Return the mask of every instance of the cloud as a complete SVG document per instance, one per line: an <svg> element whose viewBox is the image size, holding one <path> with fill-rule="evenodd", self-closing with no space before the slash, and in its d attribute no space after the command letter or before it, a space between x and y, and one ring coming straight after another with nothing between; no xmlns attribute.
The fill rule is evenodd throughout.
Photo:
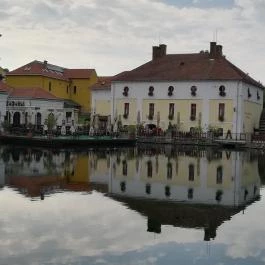
<svg viewBox="0 0 265 265"><path fill-rule="evenodd" d="M3 0L1 15L3 36L0 41L1 55L1 65L12 69L25 64L34 59L42 60L47 59L52 63L68 67L77 67L96 68L98 74L113 74L136 67L151 59L151 47L160 41L166 43L170 53L197 52L208 49L214 32L218 28L218 40L224 47L225 55L234 63L249 73L254 77L265 82L263 75L264 64L263 49L265 41L262 35L264 24L264 0L255 1L247 0L225 1L225 5L221 6L221 1L200 1L192 4L192 1L178 1L181 5L172 5L173 1L165 1L137 0L133 1L117 0L110 1L104 0L79 0L35 1Z"/></svg>

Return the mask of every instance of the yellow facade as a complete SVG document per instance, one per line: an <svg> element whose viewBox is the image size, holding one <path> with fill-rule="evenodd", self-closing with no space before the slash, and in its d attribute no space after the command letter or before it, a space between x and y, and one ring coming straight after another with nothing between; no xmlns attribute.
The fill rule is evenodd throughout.
<svg viewBox="0 0 265 265"><path fill-rule="evenodd" d="M147 99L143 101L143 120L148 120L149 110L149 104L154 102L154 118L152 123L157 123L157 116L159 111L160 117L160 128L167 129L170 121L172 125L175 124L183 131L189 131L191 127L197 127L201 126L202 112L202 100L177 100L179 99L173 100L163 99L153 100ZM190 120L191 114L191 104L196 104L196 113L195 120ZM170 103L174 103L174 114L173 119L169 119L169 107Z"/></svg>
<svg viewBox="0 0 265 265"><path fill-rule="evenodd" d="M224 133L228 131L228 130L232 131L233 116L234 112L233 104L233 100L209 100L209 123L211 127L223 128ZM225 104L224 119L224 121L219 121L219 104L221 104L221 103Z"/></svg>
<svg viewBox="0 0 265 265"><path fill-rule="evenodd" d="M243 127L243 131L248 133L252 133L254 130L254 128L259 128L259 121L260 115L262 111L262 105L254 102L245 101L244 103L245 107L244 118Z"/></svg>
<svg viewBox="0 0 265 265"><path fill-rule="evenodd" d="M95 105L96 113L102 116L106 116L110 115L111 107L111 101L109 100L95 100Z"/></svg>
<svg viewBox="0 0 265 265"><path fill-rule="evenodd" d="M88 183L89 181L90 174L89 173L89 167L88 156L86 155L81 155L77 157L76 163L73 170L73 175L72 173L69 177L69 181L72 182Z"/></svg>
<svg viewBox="0 0 265 265"><path fill-rule="evenodd" d="M97 82L97 77L96 72L93 72L90 77L89 79L74 79L73 77L70 87L70 98L74 101L81 105L82 109L82 111L86 112L90 112L91 110L91 86Z"/></svg>
<svg viewBox="0 0 265 265"><path fill-rule="evenodd" d="M136 125L137 121L137 110L136 99L131 99L127 98L129 99L121 99L116 101L117 111L118 118L120 116L122 120L122 124ZM123 116L124 112L124 105L125 103L129 103L129 114L128 118L125 119Z"/></svg>
<svg viewBox="0 0 265 265"><path fill-rule="evenodd" d="M53 78L39 75L7 75L6 82L9 86L17 88L34 87L42 88L57 97L65 99L70 99L81 105L82 111L87 112L91 112L91 86L97 82L97 75L95 71L93 71L90 77L86 79L84 78L76 79L72 78L70 81L66 80Z"/></svg>

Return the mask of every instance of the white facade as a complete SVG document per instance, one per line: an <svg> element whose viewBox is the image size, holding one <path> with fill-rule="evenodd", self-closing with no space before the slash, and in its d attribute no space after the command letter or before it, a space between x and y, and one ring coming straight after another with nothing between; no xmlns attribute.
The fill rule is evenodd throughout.
<svg viewBox="0 0 265 265"><path fill-rule="evenodd" d="M64 100L44 99L34 99L18 97L8 97L6 103L6 110L9 114L9 123L14 125L15 123L18 125L24 125L29 124L42 126L50 114L54 115L55 120L57 125L60 126L64 123L70 126L73 124L71 123L77 124L78 118L77 113L74 108L64 108Z"/></svg>
<svg viewBox="0 0 265 265"><path fill-rule="evenodd" d="M230 81L217 80L213 81L198 81L148 82L112 82L111 91L111 107L112 123L115 115L123 115L123 110L117 108L119 102L130 102L134 101L135 109L130 109L130 114L127 120L123 120L123 124L137 124L137 113L140 112L140 119L142 124L146 124L150 123L146 114L144 116L144 101L153 102L155 106L155 115L152 123L157 124L157 112L166 112L168 115L168 106L166 111L164 108L171 102L175 102L175 112L183 113L179 116L181 124L190 123L190 120L181 119L184 117L189 117L190 105L193 102L200 104L202 108L197 112L200 112L201 121L196 122L190 126L200 126L205 130L211 126L223 127L228 128L234 133L253 132L253 128L258 128L260 115L262 111L263 101L263 89L245 83L241 81ZM211 118L212 111L210 101L218 103L229 101L232 111L227 110L225 116L228 118L221 122L216 118L214 122ZM169 121L166 115L160 117L160 127L165 130L168 127ZM246 128L246 112L251 112L250 115L255 115L255 119L251 118L251 124ZM219 91L220 86L225 86L225 96L220 96ZM170 86L175 87L172 96L168 96L168 90ZM154 89L153 96L148 96L148 90L151 85ZM195 85L197 89L195 97L191 93L191 87ZM123 95L125 86L129 88L128 96ZM178 102L182 102L182 109L178 109ZM252 103L247 108L247 103ZM197 113L197 121L199 114Z"/></svg>

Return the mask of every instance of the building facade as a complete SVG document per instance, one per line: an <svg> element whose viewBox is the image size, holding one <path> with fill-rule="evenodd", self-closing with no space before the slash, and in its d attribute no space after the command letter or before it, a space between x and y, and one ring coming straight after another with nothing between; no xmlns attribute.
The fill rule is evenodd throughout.
<svg viewBox="0 0 265 265"><path fill-rule="evenodd" d="M118 76L112 81L111 90L111 109L112 119L113 123L116 117L121 117L123 125L135 125L140 124L160 127L164 130L168 128L169 124L174 125L181 131L190 131L195 128L206 131L212 128L219 129L225 133L229 131L233 133L252 133L254 129L259 127L259 121L263 106L263 86L242 71L226 59L222 52L222 46L211 41L210 51L201 51L200 53L188 54L166 54L166 45L161 45L157 47L153 47L153 59L145 64L133 70Z"/></svg>
<svg viewBox="0 0 265 265"><path fill-rule="evenodd" d="M12 87L17 88L23 88L36 87L41 88L59 98L67 99L72 100L80 105L83 112L90 112L91 108L91 86L97 82L97 75L95 69L69 69L50 64L46 61L42 62L38 61L33 61L19 68L9 72L6 76L6 83Z"/></svg>

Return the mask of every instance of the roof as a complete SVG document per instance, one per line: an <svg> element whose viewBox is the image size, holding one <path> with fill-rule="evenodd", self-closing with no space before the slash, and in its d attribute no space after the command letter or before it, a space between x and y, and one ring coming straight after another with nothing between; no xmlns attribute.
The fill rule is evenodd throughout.
<svg viewBox="0 0 265 265"><path fill-rule="evenodd" d="M201 53L181 54L168 54L150 61L140 66L117 77L112 81L171 81L204 80L241 80L245 82L259 87L264 89L263 85L259 82L256 81L247 74L234 65L223 56L211 60L210 54L207 52L199 52Z"/></svg>
<svg viewBox="0 0 265 265"><path fill-rule="evenodd" d="M2 81L0 81L0 93L8 93L11 89L11 87L7 85L7 84Z"/></svg>
<svg viewBox="0 0 265 265"><path fill-rule="evenodd" d="M111 87L111 81L113 77L111 76L100 76L102 77L98 77L98 79L97 83L91 86L91 89L94 90L109 89L110 91Z"/></svg>
<svg viewBox="0 0 265 265"><path fill-rule="evenodd" d="M99 90L103 89L101 90L107 89L111 90L111 84L112 80L114 80L119 77L128 72L129 71L125 71L123 72L122 72L114 76L104 76L98 77L98 79L97 83L92 86L91 87L92 90Z"/></svg>
<svg viewBox="0 0 265 265"><path fill-rule="evenodd" d="M61 99L48 92L41 88L37 88L38 87L34 88L12 88L11 92L10 92L9 96L14 97L32 98L35 99L50 99L55 100L53 99L61 100Z"/></svg>
<svg viewBox="0 0 265 265"><path fill-rule="evenodd" d="M80 108L81 106L81 105L72 100L65 99L64 102L64 108Z"/></svg>
<svg viewBox="0 0 265 265"><path fill-rule="evenodd" d="M25 65L7 73L7 76L14 76L21 75L25 76L33 75L42 76L68 81L71 79L78 78L76 79L90 78L92 73L95 72L95 69L67 69L56 65L50 64L46 61L43 62L35 60Z"/></svg>
<svg viewBox="0 0 265 265"><path fill-rule="evenodd" d="M64 74L64 76L70 79L89 79L91 76L95 71L95 69L65 69Z"/></svg>

